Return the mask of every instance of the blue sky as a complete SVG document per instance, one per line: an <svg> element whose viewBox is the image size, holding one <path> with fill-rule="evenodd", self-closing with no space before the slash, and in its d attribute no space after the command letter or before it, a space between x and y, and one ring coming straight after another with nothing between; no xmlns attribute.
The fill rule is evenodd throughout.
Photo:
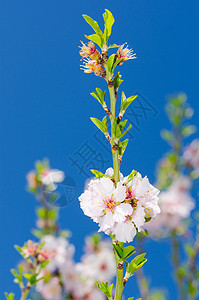
<svg viewBox="0 0 199 300"><path fill-rule="evenodd" d="M25 174L33 167L34 161L46 157L50 159L52 167L62 169L76 181L78 195L82 192L86 177L71 163L71 159L78 155L77 150L82 148L87 142L95 153L101 153L105 162L101 166L104 171L112 163L109 154L96 139L96 130L90 120L90 116L102 118L103 112L89 94L97 87L105 88L104 80L83 73L79 68L80 60L78 47L85 34L91 34L92 30L81 16L84 12L102 23L102 14L106 7L112 12L116 21L110 43L122 44L127 41L137 54L137 59L126 63L120 69L124 80L122 87L128 97L138 91L145 100L153 106L147 117L140 117L139 130L134 127L132 131L135 137L131 140L123 162L122 170L126 175L133 169L139 170L143 175L147 174L152 183L155 179L156 162L168 148L160 137L160 130L168 125L164 110L166 95L181 91L187 93L190 103L195 110L194 123L198 125L199 104L198 81L199 63L198 58L199 46L198 42L199 26L199 1L144 0L118 1L73 1L59 0L11 1L1 0L0 5L0 136L1 141L0 154L0 242L0 296L5 290L16 292L17 288L13 282L9 269L17 264L19 257L13 248L14 243L22 245L25 240L31 238L30 229L34 226L36 201L25 190ZM80 255L82 243L85 235L96 230L98 228L81 212L77 198L70 206L60 209L62 226L73 231L72 241L77 247L77 259ZM166 284L173 290L169 299L176 300L171 279L173 275L168 276L169 266L166 262L160 267L158 260L159 255L168 255L169 248L166 242L159 244L152 242L147 245L149 262L146 269L153 277L152 282L158 286ZM127 288L126 296L131 296L132 289L136 292L133 278ZM87 173L92 163L87 161L83 164Z"/></svg>

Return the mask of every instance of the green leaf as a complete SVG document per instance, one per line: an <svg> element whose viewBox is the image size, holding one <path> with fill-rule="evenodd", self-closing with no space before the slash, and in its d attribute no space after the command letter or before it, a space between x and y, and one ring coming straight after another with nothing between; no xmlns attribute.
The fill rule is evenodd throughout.
<svg viewBox="0 0 199 300"><path fill-rule="evenodd" d="M40 208L38 209L37 210L37 215L40 217L38 218L45 219L46 217L46 210L44 208Z"/></svg>
<svg viewBox="0 0 199 300"><path fill-rule="evenodd" d="M126 130L125 130L121 136L121 139L132 127L131 123Z"/></svg>
<svg viewBox="0 0 199 300"><path fill-rule="evenodd" d="M114 44L111 45L110 46L109 44L108 49L120 47L118 46L120 45Z"/></svg>
<svg viewBox="0 0 199 300"><path fill-rule="evenodd" d="M103 92L100 88L96 88L97 93L100 99L102 104L104 103L105 92L106 92L105 90L104 94Z"/></svg>
<svg viewBox="0 0 199 300"><path fill-rule="evenodd" d="M49 210L47 214L49 219L54 220L58 219L57 218L57 210L56 209L52 209L50 210Z"/></svg>
<svg viewBox="0 0 199 300"><path fill-rule="evenodd" d="M102 282L100 283L96 283L96 284L99 290L100 289L108 298L112 297L112 293L113 285L112 283L109 287L108 285L108 282L104 283L106 282Z"/></svg>
<svg viewBox="0 0 199 300"><path fill-rule="evenodd" d="M196 132L196 127L192 125L187 125L189 126L184 126L182 129L182 134L184 137L188 137L194 133Z"/></svg>
<svg viewBox="0 0 199 300"><path fill-rule="evenodd" d="M34 285L41 279L37 280L37 274L32 274L34 275L27 273L25 273L24 276L29 282L31 285Z"/></svg>
<svg viewBox="0 0 199 300"><path fill-rule="evenodd" d="M14 298L15 294L11 293L9 295L6 291L5 295L6 299L9 300L14 300Z"/></svg>
<svg viewBox="0 0 199 300"><path fill-rule="evenodd" d="M127 97L124 101L123 98L121 102L121 106L120 109L122 113L122 111L126 111L126 110L130 104L134 101L137 96L137 95L133 96L132 96L128 98Z"/></svg>
<svg viewBox="0 0 199 300"><path fill-rule="evenodd" d="M108 69L110 73L112 73L112 69L115 58L115 54L113 54L109 57L108 62Z"/></svg>
<svg viewBox="0 0 199 300"><path fill-rule="evenodd" d="M105 94L106 90L103 94L103 92L100 88L96 88L96 92L92 92L91 94L94 98L98 100L101 105L103 105L104 101Z"/></svg>
<svg viewBox="0 0 199 300"><path fill-rule="evenodd" d="M121 129L120 128L119 124L117 124L117 118L115 118L113 124L113 130L114 132L116 137L119 138L121 137L122 133Z"/></svg>
<svg viewBox="0 0 199 300"><path fill-rule="evenodd" d="M121 81L122 74L121 76L120 72L118 72L113 79L114 89L117 91L120 85L123 81L122 79Z"/></svg>
<svg viewBox="0 0 199 300"><path fill-rule="evenodd" d="M173 133L168 130L162 130L161 133L161 137L168 142L170 142L174 140L174 138Z"/></svg>
<svg viewBox="0 0 199 300"><path fill-rule="evenodd" d="M93 29L98 35L102 38L103 35L101 29L99 27L98 23L95 21L90 17L86 15L83 15L83 17L86 21Z"/></svg>
<svg viewBox="0 0 199 300"><path fill-rule="evenodd" d="M129 274L133 274L136 271L141 267L143 266L143 264L148 260L144 257L146 254L147 253L142 253L144 254L141 254L137 256L132 260L127 269L127 271Z"/></svg>
<svg viewBox="0 0 199 300"><path fill-rule="evenodd" d="M123 131L125 127L128 120L127 119L119 123L120 130Z"/></svg>
<svg viewBox="0 0 199 300"><path fill-rule="evenodd" d="M99 179L106 176L106 175L101 172L97 170L91 169L90 171L97 177L95 178L99 178Z"/></svg>
<svg viewBox="0 0 199 300"><path fill-rule="evenodd" d="M126 259L136 252L134 249L136 248L132 246L128 246L124 248L123 251L123 259Z"/></svg>
<svg viewBox="0 0 199 300"><path fill-rule="evenodd" d="M122 155L121 153L122 157L124 153L128 144L129 139L127 139L123 141L122 144Z"/></svg>
<svg viewBox="0 0 199 300"><path fill-rule="evenodd" d="M107 9L105 9L105 13L103 15L104 21L105 23L104 38L105 41L106 43L111 34L113 23L114 25L114 21L115 21L113 16L111 12Z"/></svg>
<svg viewBox="0 0 199 300"><path fill-rule="evenodd" d="M24 254L22 248L20 246L16 245L14 245L14 247L22 256Z"/></svg>
<svg viewBox="0 0 199 300"><path fill-rule="evenodd" d="M90 118L93 123L104 133L108 132L107 131L107 128L106 127L101 121L96 118L90 117L92 118Z"/></svg>
<svg viewBox="0 0 199 300"><path fill-rule="evenodd" d="M100 35L96 34L92 34L94 35L87 35L89 36L85 35L85 37L95 43L101 48L102 46L102 41Z"/></svg>
<svg viewBox="0 0 199 300"><path fill-rule="evenodd" d="M128 298L128 300L133 300L134 298L135 297L132 297Z"/></svg>
<svg viewBox="0 0 199 300"><path fill-rule="evenodd" d="M134 170L128 175L127 179L127 183L131 181L134 177L135 176L137 175L137 171L135 170Z"/></svg>
<svg viewBox="0 0 199 300"><path fill-rule="evenodd" d="M123 62L123 58L119 58L121 59L117 59L114 64L112 70L113 73L115 68L122 60Z"/></svg>
<svg viewBox="0 0 199 300"><path fill-rule="evenodd" d="M123 256L123 249L119 246L117 244L113 244L113 246L119 258L122 258Z"/></svg>

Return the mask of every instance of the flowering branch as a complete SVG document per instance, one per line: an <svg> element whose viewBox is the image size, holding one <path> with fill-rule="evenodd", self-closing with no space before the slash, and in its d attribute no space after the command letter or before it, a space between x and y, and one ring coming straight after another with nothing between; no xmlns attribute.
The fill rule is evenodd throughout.
<svg viewBox="0 0 199 300"><path fill-rule="evenodd" d="M101 121L92 117L91 120L103 133L110 143L112 152L113 164L113 169L109 168L105 174L97 170L91 170L96 177L96 179L90 181L88 188L79 198L81 207L86 215L87 215L100 225L99 231L103 231L112 237L114 253L116 261L116 270L117 276L114 300L121 300L124 287L128 279L146 262L145 253L137 256L129 263L126 259L135 253L134 247L130 246L125 247L123 243L131 242L138 231L143 231L143 226L145 222L149 221L159 213L159 208L157 204L157 196L159 191L152 186L146 177L142 178L138 172L133 170L130 175L124 178L120 171L121 162L128 143L128 139L120 141L133 126L130 125L125 129L128 119L121 121L129 105L135 100L136 96L126 97L122 91L119 116L116 116L116 106L119 87L122 82L120 72L114 75L115 68L128 60L136 58L133 50L124 45L118 46L116 44L108 45L108 40L111 34L114 18L110 11L106 9L103 15L104 21L104 34L101 30L97 22L88 16L82 15L88 24L94 29L95 34L84 37L90 40L87 46L82 42L80 53L84 60L83 69L85 73L93 73L97 76L104 78L108 86L110 101L110 108L108 108L105 99L105 93L100 88L96 88L96 92L90 93L102 106L109 118L111 129L111 134L108 130L107 115ZM97 285L106 295L108 299L112 299L112 285L108 287L108 283L102 283ZM109 56L107 50L111 48L118 48L116 52ZM95 47L95 43L102 49L100 53ZM124 262L126 265L126 273L124 277Z"/></svg>

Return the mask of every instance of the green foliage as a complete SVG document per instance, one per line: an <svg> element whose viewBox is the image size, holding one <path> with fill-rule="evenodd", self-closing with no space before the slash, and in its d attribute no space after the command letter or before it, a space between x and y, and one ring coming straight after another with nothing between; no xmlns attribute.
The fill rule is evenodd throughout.
<svg viewBox="0 0 199 300"><path fill-rule="evenodd" d="M97 177L95 178L99 178L97 179L107 176L101 172L97 170L91 169L90 171Z"/></svg>
<svg viewBox="0 0 199 300"><path fill-rule="evenodd" d="M115 54L112 54L108 59L108 63L107 61L108 65L108 69L111 74L112 74L114 61L115 61Z"/></svg>
<svg viewBox="0 0 199 300"><path fill-rule="evenodd" d="M14 300L14 298L15 294L11 293L10 294L6 293L5 292L6 299L9 300Z"/></svg>
<svg viewBox="0 0 199 300"><path fill-rule="evenodd" d="M100 88L96 88L96 92L92 92L91 94L94 98L98 100L101 105L105 104L104 103L104 99L106 90L104 93Z"/></svg>
<svg viewBox="0 0 199 300"><path fill-rule="evenodd" d="M107 121L106 116L105 116L102 121L101 121L96 118L91 117L90 120L91 118L91 120L103 133L107 133L108 132L107 125Z"/></svg>
<svg viewBox="0 0 199 300"><path fill-rule="evenodd" d="M118 149L120 160L122 158L128 144L129 139L128 141L128 139L124 140L123 142L119 141L118 145Z"/></svg>
<svg viewBox="0 0 199 300"><path fill-rule="evenodd" d="M86 38L95 43L100 47L102 47L102 42L101 37L97 34L93 34L88 36L86 34L85 36Z"/></svg>
<svg viewBox="0 0 199 300"><path fill-rule="evenodd" d="M98 23L95 21L90 17L86 15L83 15L83 17L86 21L93 29L99 37L101 41L101 43L100 47L102 47L103 43L103 34L100 28L99 27Z"/></svg>
<svg viewBox="0 0 199 300"><path fill-rule="evenodd" d="M109 287L108 282L102 282L100 283L96 283L97 287L109 298L113 297L112 296L112 293L113 285L112 283Z"/></svg>
<svg viewBox="0 0 199 300"><path fill-rule="evenodd" d="M127 99L124 93L125 92L122 92L121 106L120 109L121 112L126 111L126 110L130 104L134 101L137 96L137 95L132 96L128 98Z"/></svg>
<svg viewBox="0 0 199 300"><path fill-rule="evenodd" d="M142 253L144 254L141 254L137 256L132 260L130 264L128 264L127 268L127 272L130 274L132 274L144 265L144 263L148 260L145 257L146 253Z"/></svg>
<svg viewBox="0 0 199 300"><path fill-rule="evenodd" d="M117 91L120 85L123 81L122 79L121 81L122 74L121 76L120 72L118 72L113 79L114 90L115 89Z"/></svg>
<svg viewBox="0 0 199 300"><path fill-rule="evenodd" d="M105 25L104 32L104 41L107 45L107 42L111 34L113 23L114 25L114 21L115 21L113 16L111 12L107 9L105 9L105 13L103 15Z"/></svg>

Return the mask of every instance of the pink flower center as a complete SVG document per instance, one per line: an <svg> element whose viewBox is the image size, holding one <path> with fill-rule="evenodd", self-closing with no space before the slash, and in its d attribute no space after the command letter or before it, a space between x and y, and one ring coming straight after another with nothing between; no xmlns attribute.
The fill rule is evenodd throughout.
<svg viewBox="0 0 199 300"><path fill-rule="evenodd" d="M132 187L128 187L126 193L126 199L133 199L135 196L135 192L136 191L132 190Z"/></svg>
<svg viewBox="0 0 199 300"><path fill-rule="evenodd" d="M111 210L113 210L116 206L116 204L114 200L112 199L105 199L104 201L106 209Z"/></svg>

